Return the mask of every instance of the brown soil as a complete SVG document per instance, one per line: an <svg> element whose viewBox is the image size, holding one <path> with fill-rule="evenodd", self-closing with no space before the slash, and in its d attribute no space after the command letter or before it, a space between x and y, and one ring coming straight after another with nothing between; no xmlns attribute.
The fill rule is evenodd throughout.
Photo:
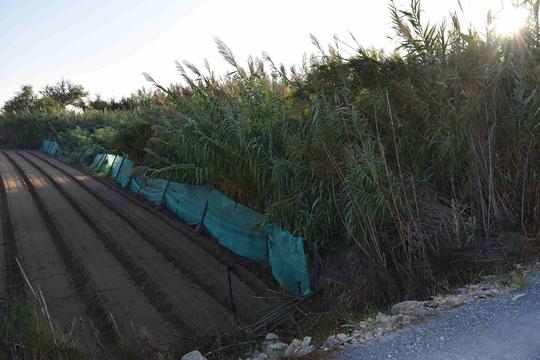
<svg viewBox="0 0 540 360"><path fill-rule="evenodd" d="M41 290L46 300L50 312L63 324L71 325L72 319L84 314L84 306L76 291L71 285L69 276L64 267L59 253L45 224L39 215L39 211L23 181L18 175L16 170L3 154L0 154L0 171L7 197L6 201L13 228L13 235L16 240L18 258L35 292ZM9 269L17 272L20 269Z"/></svg>
<svg viewBox="0 0 540 360"><path fill-rule="evenodd" d="M244 308L244 313L237 315L247 323L259 318L269 307L270 302L276 305L275 282L271 277L269 269L262 264L256 263L239 257L220 245L216 241L201 233L196 232L179 221L175 221L148 205L129 197L127 193L102 179L93 177L60 161L37 152L31 152L34 158L42 160L62 174L77 183L89 193L138 231L144 239L165 256L179 268L187 266L186 272L192 272L202 286L225 306L230 308L230 301L228 294L227 268L232 267L231 281L234 292L235 304ZM205 268L194 271L192 269L201 267L203 263Z"/></svg>
<svg viewBox="0 0 540 360"><path fill-rule="evenodd" d="M209 244L201 245L196 242L203 237L198 234L181 231L163 218L140 206L107 184L49 157L26 151L4 151L0 156L0 180L5 190L2 196L6 200L0 208L2 244L0 248L0 264L8 275L0 280L0 292L16 281L8 273L16 274L12 260L13 254L17 255L31 282L39 285L46 298L53 316L68 329L76 316L86 313L104 336L113 337L118 333L136 339L141 332L150 333L157 344L171 344L186 343L191 339L234 330L240 325L251 323L271 307L265 282L244 268L233 270L231 280L238 321L237 325L230 305L228 275L228 266L233 258L229 252Z"/></svg>

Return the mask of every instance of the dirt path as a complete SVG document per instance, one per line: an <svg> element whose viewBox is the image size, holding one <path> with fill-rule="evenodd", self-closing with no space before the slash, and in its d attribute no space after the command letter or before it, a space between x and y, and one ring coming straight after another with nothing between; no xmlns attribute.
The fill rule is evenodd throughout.
<svg viewBox="0 0 540 360"><path fill-rule="evenodd" d="M73 319L77 319L86 312L82 301L71 284L69 275L66 270L49 232L40 216L39 211L23 181L18 175L16 170L3 154L0 154L0 171L6 193L7 208L12 222L14 236L17 241L17 250L19 259L26 274L35 291L41 290L47 302L49 310L65 329L69 331L72 325Z"/></svg>
<svg viewBox="0 0 540 360"><path fill-rule="evenodd" d="M64 164L57 160L34 152L35 153L23 155L40 166L50 165L47 169L48 173L54 174L64 181L65 176L77 183L96 199L121 218L141 235L145 241L160 253L180 271L186 274L204 290L224 306L229 307L227 269L232 257L224 251L219 252L207 245L208 240L213 240L178 231L163 219L150 213L108 185ZM237 308L242 309L238 313L241 321L248 322L254 321L271 306L263 299L268 296L268 285L240 267L236 267L231 277L234 294L234 298Z"/></svg>
<svg viewBox="0 0 540 360"><path fill-rule="evenodd" d="M117 326L122 334L129 337L136 338L141 328L147 329L160 342L173 342L176 330L189 331L181 326L174 326L159 313L134 280L132 275L119 263L103 243L91 226L76 210L65 197L42 175L30 164L14 152L4 152L17 165L19 173L33 190L34 201L41 208L40 212L60 249L65 263L69 269L75 286L85 301L86 310L91 316L99 329L107 336L111 334L111 327ZM132 327L136 330L137 334L132 334Z"/></svg>

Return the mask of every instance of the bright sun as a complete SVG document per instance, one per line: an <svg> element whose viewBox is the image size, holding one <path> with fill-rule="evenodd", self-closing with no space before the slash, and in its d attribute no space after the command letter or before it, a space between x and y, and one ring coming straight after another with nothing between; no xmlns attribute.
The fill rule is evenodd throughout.
<svg viewBox="0 0 540 360"><path fill-rule="evenodd" d="M494 27L496 31L502 35L511 35L515 33L521 29L526 23L528 15L528 11L523 7L515 7L511 6L497 13L494 20Z"/></svg>

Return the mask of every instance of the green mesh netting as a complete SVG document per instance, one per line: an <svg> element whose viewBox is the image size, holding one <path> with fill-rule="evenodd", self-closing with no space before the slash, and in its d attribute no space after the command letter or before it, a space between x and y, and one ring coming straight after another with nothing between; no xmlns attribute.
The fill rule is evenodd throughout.
<svg viewBox="0 0 540 360"><path fill-rule="evenodd" d="M101 164L106 156L106 154L97 154L94 158L93 162L91 166L91 167L97 170L101 165Z"/></svg>
<svg viewBox="0 0 540 360"><path fill-rule="evenodd" d="M107 174L110 170L112 167L114 160L115 162L116 155L112 154L106 154L101 161L98 170L99 168L99 172Z"/></svg>
<svg viewBox="0 0 540 360"><path fill-rule="evenodd" d="M264 216L232 200L218 191L212 190L208 198L207 206L202 223L205 229L222 245L239 255L255 261L265 261L267 258L267 235L262 227L264 220Z"/></svg>
<svg viewBox="0 0 540 360"><path fill-rule="evenodd" d="M121 165L118 170L116 177L116 182L119 183L124 189L128 185L131 177L131 170L132 170L134 166L134 162L126 158L123 158L123 163L122 161Z"/></svg>
<svg viewBox="0 0 540 360"><path fill-rule="evenodd" d="M129 184L129 190L137 193L151 203L155 205L160 204L164 195L165 188L167 183L167 181L163 179L156 179L150 178L144 175L139 175L132 178Z"/></svg>
<svg viewBox="0 0 540 360"><path fill-rule="evenodd" d="M44 140L43 140L41 148L41 150L45 152L46 151L49 149L50 145L50 140L46 140L48 139Z"/></svg>
<svg viewBox="0 0 540 360"><path fill-rule="evenodd" d="M60 146L56 141L52 141L47 139L48 140L43 140L41 148L41 150L49 154L54 156L57 155L60 151Z"/></svg>
<svg viewBox="0 0 540 360"><path fill-rule="evenodd" d="M144 181L144 176L137 175L139 176L135 176L131 177L131 179L128 185L128 189L129 191L138 192L142 185L143 179Z"/></svg>
<svg viewBox="0 0 540 360"><path fill-rule="evenodd" d="M119 172L121 166L123 165L124 157L120 156L116 156L113 161L111 168L111 177L115 179L116 179L117 176Z"/></svg>
<svg viewBox="0 0 540 360"><path fill-rule="evenodd" d="M190 185L171 182L168 187L165 197L165 205L168 210L189 225L201 224L208 198L211 189L208 187Z"/></svg>
<svg viewBox="0 0 540 360"><path fill-rule="evenodd" d="M132 176L131 171L134 166L133 162L120 156L108 154L97 154L94 159L92 166L101 172L107 173L123 187L140 195L154 205L164 204L169 211L188 224L201 224L207 232L223 246L241 256L252 260L268 262L277 281L288 289L291 294L306 295L310 292L309 277L303 245L303 239L281 229L276 224L265 224L263 215L234 201L218 191L207 187L170 182L164 179L157 179L142 175Z"/></svg>
<svg viewBox="0 0 540 360"><path fill-rule="evenodd" d="M56 155L60 152L60 148L59 144L55 141L53 141L49 150L49 153L52 155Z"/></svg>
<svg viewBox="0 0 540 360"><path fill-rule="evenodd" d="M276 224L268 224L266 228L269 238L269 244L268 259L273 275L281 284L285 286L290 293L298 295L306 295L310 293L309 273L308 273L302 238L293 236L290 232L282 230Z"/></svg>
<svg viewBox="0 0 540 360"><path fill-rule="evenodd" d="M161 203L163 199L165 190L167 186L168 181L164 179L157 179L146 177L143 181L143 185L137 193L144 198L152 204L157 205Z"/></svg>

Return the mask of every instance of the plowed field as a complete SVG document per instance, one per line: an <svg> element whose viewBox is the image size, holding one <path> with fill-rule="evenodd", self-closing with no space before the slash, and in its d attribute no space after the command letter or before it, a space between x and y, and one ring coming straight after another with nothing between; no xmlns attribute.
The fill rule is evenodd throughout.
<svg viewBox="0 0 540 360"><path fill-rule="evenodd" d="M174 343L183 338L216 334L253 322L272 306L266 300L268 284L238 263L243 262L207 237L185 228L180 229L162 216L141 205L114 187L79 170L38 152L24 151L1 151L0 156L0 234L2 241L0 263L5 275L0 278L0 291L13 297L27 290L15 259L18 258L30 282L42 291L52 316L69 331L75 320L83 316L89 318L103 338L115 333L136 335L141 328L161 343ZM232 287L235 312L231 303L230 291Z"/></svg>

